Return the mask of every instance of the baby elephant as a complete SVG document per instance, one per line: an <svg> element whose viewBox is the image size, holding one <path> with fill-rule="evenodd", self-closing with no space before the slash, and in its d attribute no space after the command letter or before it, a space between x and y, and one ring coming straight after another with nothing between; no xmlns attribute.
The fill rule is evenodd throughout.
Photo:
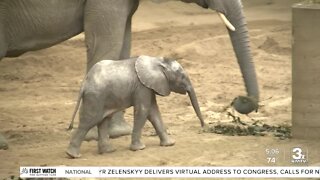
<svg viewBox="0 0 320 180"><path fill-rule="evenodd" d="M188 93L194 109L203 127L204 123L193 87L186 73L178 62L164 58L151 57L147 56L141 56L139 57L120 61L106 60L100 61L91 68L86 77L81 87L77 103L69 129L72 128L73 122L82 98L82 103L79 115L80 120L78 128L72 137L67 152L70 157L75 158L80 157L80 146L90 128L98 125L98 147L99 153L112 152L114 150L109 142L108 128L106 127L113 114L129 107L134 106L134 121L130 149L134 151L144 149L145 145L141 141L141 131L147 119L151 122L159 137L161 146L172 146L175 142L169 138L163 123L161 117L156 100L156 95L168 96L171 91L182 94Z"/></svg>

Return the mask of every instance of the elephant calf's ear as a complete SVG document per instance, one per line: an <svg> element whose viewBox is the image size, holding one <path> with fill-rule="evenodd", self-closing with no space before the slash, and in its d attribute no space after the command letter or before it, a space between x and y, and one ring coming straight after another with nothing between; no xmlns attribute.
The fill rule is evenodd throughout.
<svg viewBox="0 0 320 180"><path fill-rule="evenodd" d="M164 96L168 96L170 94L170 90L168 81L163 71L163 66L162 68L161 63L162 59L146 56L139 56L135 64L135 69L137 73L137 75L141 83L145 86L155 91L160 95Z"/></svg>

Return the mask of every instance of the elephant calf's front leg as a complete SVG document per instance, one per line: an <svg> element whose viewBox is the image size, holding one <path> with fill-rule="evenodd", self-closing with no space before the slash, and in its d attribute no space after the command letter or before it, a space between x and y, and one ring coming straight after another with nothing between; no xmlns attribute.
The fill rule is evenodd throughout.
<svg viewBox="0 0 320 180"><path fill-rule="evenodd" d="M102 122L98 124L98 150L100 154L107 153L109 153L115 151L116 149L112 147L112 146L109 139L108 126L108 121L109 121L112 119L108 117L104 119L103 120Z"/></svg>
<svg viewBox="0 0 320 180"><path fill-rule="evenodd" d="M159 109L157 104L155 100L151 107L150 112L148 118L149 120L152 124L156 131L156 132L160 139L160 145L163 146L173 146L175 143L175 141L169 137L164 126Z"/></svg>
<svg viewBox="0 0 320 180"><path fill-rule="evenodd" d="M132 134L132 138L130 148L130 150L136 151L137 150L141 150L145 148L145 146L141 141L141 135L142 129L144 126L149 112L150 106L146 106L146 105L141 104L139 105L135 105L134 108L134 124Z"/></svg>

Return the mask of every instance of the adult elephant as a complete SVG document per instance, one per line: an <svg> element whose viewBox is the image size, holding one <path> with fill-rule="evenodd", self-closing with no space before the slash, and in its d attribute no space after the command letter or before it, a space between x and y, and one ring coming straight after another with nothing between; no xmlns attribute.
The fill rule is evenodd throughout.
<svg viewBox="0 0 320 180"><path fill-rule="evenodd" d="M131 24L132 16L136 10L139 4L139 0L0 0L0 59L4 57L16 57L28 51L41 49L49 47L68 39L82 32L85 32L85 41L87 48L87 69L97 62L103 59L124 59L129 58L130 54L131 34ZM248 113L256 109L259 95L254 65L250 53L248 32L242 9L241 0L182 0L183 2L192 3L196 3L202 7L218 11L226 24L229 28L229 33L240 67L244 80L247 92L247 97L236 98L233 103L236 109L242 113ZM118 113L110 123L110 130L109 131L112 136L117 136L130 133L130 127L123 121L123 113ZM0 137L0 148L6 148L7 144Z"/></svg>

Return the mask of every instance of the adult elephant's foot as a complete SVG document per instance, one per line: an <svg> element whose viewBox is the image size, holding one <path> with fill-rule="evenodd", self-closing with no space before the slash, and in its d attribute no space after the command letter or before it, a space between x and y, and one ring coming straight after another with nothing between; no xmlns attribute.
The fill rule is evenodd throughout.
<svg viewBox="0 0 320 180"><path fill-rule="evenodd" d="M108 153L110 153L116 151L115 147L114 149L113 146L109 143L103 143L98 146L99 154Z"/></svg>
<svg viewBox="0 0 320 180"><path fill-rule="evenodd" d="M0 136L0 150L7 150L9 147L7 142L5 138L1 133Z"/></svg>
<svg viewBox="0 0 320 180"><path fill-rule="evenodd" d="M132 127L127 123L125 121L123 117L124 113L122 112L118 112L120 113L116 113L108 124L108 133L110 138L115 138L126 135L130 135L132 131ZM96 126L95 127L89 130L85 138L85 141L98 140L98 130Z"/></svg>
<svg viewBox="0 0 320 180"><path fill-rule="evenodd" d="M95 127L91 128L86 135L84 140L87 141L96 140L97 142L98 138L98 130L96 125Z"/></svg>
<svg viewBox="0 0 320 180"><path fill-rule="evenodd" d="M132 127L126 122L125 121L123 115L124 117L124 112L121 111L121 112L116 113L111 120L108 125L108 133L110 138L116 138L121 136L130 135L132 131Z"/></svg>

